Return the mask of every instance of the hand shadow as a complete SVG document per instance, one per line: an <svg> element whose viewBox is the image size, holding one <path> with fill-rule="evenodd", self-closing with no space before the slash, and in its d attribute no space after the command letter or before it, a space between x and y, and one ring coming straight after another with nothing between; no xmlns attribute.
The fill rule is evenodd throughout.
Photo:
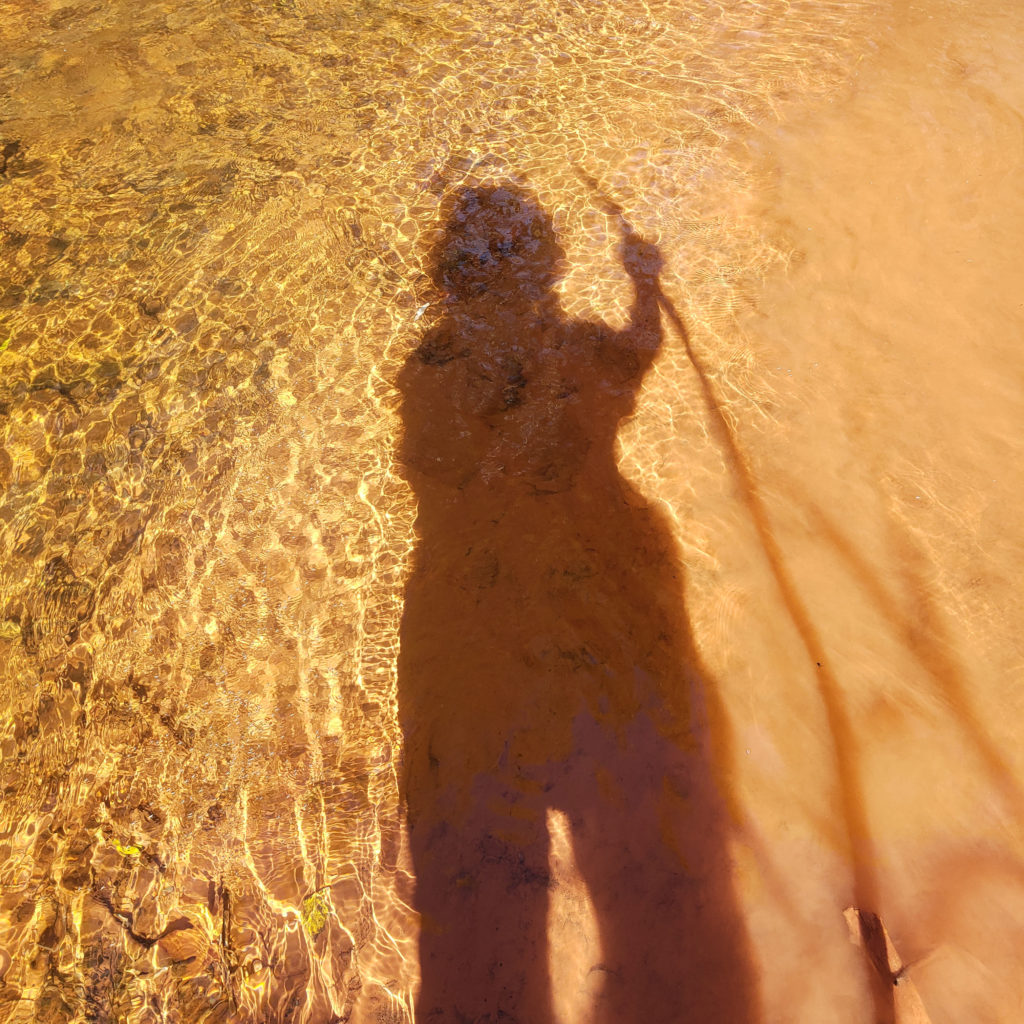
<svg viewBox="0 0 1024 1024"><path fill-rule="evenodd" d="M399 374L404 435L399 459L418 500L417 547L405 597L399 664L399 714L405 742L403 781L416 877L415 908L421 916L419 1019L436 1024L552 1023L547 934L549 871L548 808L562 811L571 825L575 860L592 897L602 943L594 965L604 981L586 1020L608 1024L747 1024L757 1019L755 987L726 857L726 810L712 774L708 707L713 698L695 655L683 604L681 561L666 521L617 471L614 438L661 343L657 249L627 231L620 254L635 286L629 325L622 330L567 319L553 291L566 259L549 217L529 193L512 184L460 189L446 204L443 234L431 253L437 320Z"/></svg>

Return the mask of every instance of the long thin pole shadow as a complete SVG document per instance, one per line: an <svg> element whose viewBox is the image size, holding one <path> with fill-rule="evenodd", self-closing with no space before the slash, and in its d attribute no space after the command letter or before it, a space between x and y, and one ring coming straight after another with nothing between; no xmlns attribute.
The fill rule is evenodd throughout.
<svg viewBox="0 0 1024 1024"><path fill-rule="evenodd" d="M879 901L874 842L870 832L862 787L856 771L856 745L852 724L843 702L840 685L826 658L824 646L798 590L773 533L759 489L714 392L708 374L693 347L685 325L672 300L658 287L658 301L678 336L695 371L712 424L752 522L783 603L810 661L814 663L816 681L831 735L841 807L853 877L853 899L859 915L863 944L870 962L877 957L877 933L870 923L878 919ZM873 969L867 971L877 1024L895 1024L895 1000L892 982ZM598 204L609 214L617 218L624 231L634 232L622 207L603 191L596 180L574 164L574 170L591 190Z"/></svg>

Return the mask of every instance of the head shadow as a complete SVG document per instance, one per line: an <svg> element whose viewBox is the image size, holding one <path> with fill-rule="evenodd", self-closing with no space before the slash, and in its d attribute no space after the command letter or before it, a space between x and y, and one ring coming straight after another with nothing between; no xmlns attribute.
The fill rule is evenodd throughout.
<svg viewBox="0 0 1024 1024"><path fill-rule="evenodd" d="M515 184L461 188L449 194L442 206L440 220L442 227L428 254L429 275L435 287L450 301L466 301L497 291L507 297L514 295L521 301L527 301L551 291L566 269L566 255L560 244L550 215L529 192Z"/></svg>
<svg viewBox="0 0 1024 1024"><path fill-rule="evenodd" d="M429 1021L513 1021L537 1024L554 1020L547 930L554 899L547 812L557 809L570 826L574 857L598 922L600 948L589 951L602 982L594 991L594 1021L750 1023L756 1019L756 994L726 852L728 814L712 764L714 695L696 657L683 604L683 565L664 517L618 472L617 427L632 412L645 374L662 345L658 252L625 225L620 253L633 289L628 323L621 329L567 318L554 290L567 261L550 216L530 192L512 183L462 188L447 198L428 256L436 297L432 322L398 376L404 433L398 457L418 502L417 539L401 624L398 700L405 747L402 778L416 877L414 905L421 918L419 1014Z"/></svg>

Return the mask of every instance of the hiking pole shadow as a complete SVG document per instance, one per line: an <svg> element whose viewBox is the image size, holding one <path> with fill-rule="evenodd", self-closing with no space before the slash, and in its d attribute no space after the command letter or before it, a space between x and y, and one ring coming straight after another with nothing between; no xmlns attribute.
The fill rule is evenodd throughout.
<svg viewBox="0 0 1024 1024"><path fill-rule="evenodd" d="M870 832L863 790L856 768L857 753L853 727L843 699L840 685L827 660L824 645L794 581L772 529L763 498L734 433L711 384L710 377L694 348L684 321L673 302L656 281L658 303L674 329L695 372L710 421L756 533L780 597L811 664L829 727L844 829L853 877L854 900L865 950L872 951L877 945L877 935L870 922L878 919L879 895L874 842ZM618 221L625 242L633 242L640 237L620 204L606 194L595 179L574 163L572 168L591 191L598 206ZM892 982L872 968L867 971L877 1024L894 1024L895 1003Z"/></svg>

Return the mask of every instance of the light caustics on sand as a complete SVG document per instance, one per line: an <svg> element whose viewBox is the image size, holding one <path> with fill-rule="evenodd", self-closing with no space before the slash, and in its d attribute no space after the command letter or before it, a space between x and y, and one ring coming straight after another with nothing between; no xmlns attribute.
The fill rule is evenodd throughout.
<svg viewBox="0 0 1024 1024"><path fill-rule="evenodd" d="M673 752L619 805L621 779L645 777L611 737L666 737L607 725L622 709L595 667L643 650L644 615L617 609L622 595L679 594L676 647L700 666L715 745L708 764L723 810L698 786L688 799L706 810L730 893L719 938L741 920L749 1006L768 1021L1015 1021L1024 987L1020 723L1021 416L1017 242L1023 231L1020 53L1024 18L1012 5L838 3L335 3L88 5L7 0L0 13L0 649L0 1022L431 1020L420 998L432 932L403 785L416 744L398 673L406 588L455 593L460 616L419 653L494 675L504 662L465 643L470 622L504 642L533 622L528 690L555 659L570 688L592 678L614 702L573 737L610 766L605 776L534 774L564 800L534 798L458 884L484 891L518 836L535 841L519 873L542 945L530 955L551 1021L596 1024L612 1005L630 1015L613 968L630 963L619 893L650 899L664 851L693 862ZM507 183L548 211L566 262L552 314L567 336L585 323L627 332L633 284L620 249L623 219L660 251L661 345L615 438L616 474L591 476L593 494L629 494L630 513L578 515L581 544L512 503L506 513L559 573L533 572L518 534L482 531L443 587L422 571L425 539L448 557L455 541L424 529L425 506L403 461L403 366L455 366L424 343L449 308L438 303L430 256L451 196ZM527 414L546 378L519 358L497 367L477 420L495 437L549 439L557 420ZM610 878L630 820L655 867ZM592 609L567 622L531 620L548 600ZM613 596L605 584L630 552L639 575ZM601 447L569 431L559 467ZM516 610L491 627L478 609L507 598ZM486 751L497 703L465 748ZM529 466L524 477L543 492L560 470ZM653 569L664 531L673 581ZM638 382L605 380L623 403ZM537 726L535 754L557 730ZM516 579L534 598L515 604Z"/></svg>

